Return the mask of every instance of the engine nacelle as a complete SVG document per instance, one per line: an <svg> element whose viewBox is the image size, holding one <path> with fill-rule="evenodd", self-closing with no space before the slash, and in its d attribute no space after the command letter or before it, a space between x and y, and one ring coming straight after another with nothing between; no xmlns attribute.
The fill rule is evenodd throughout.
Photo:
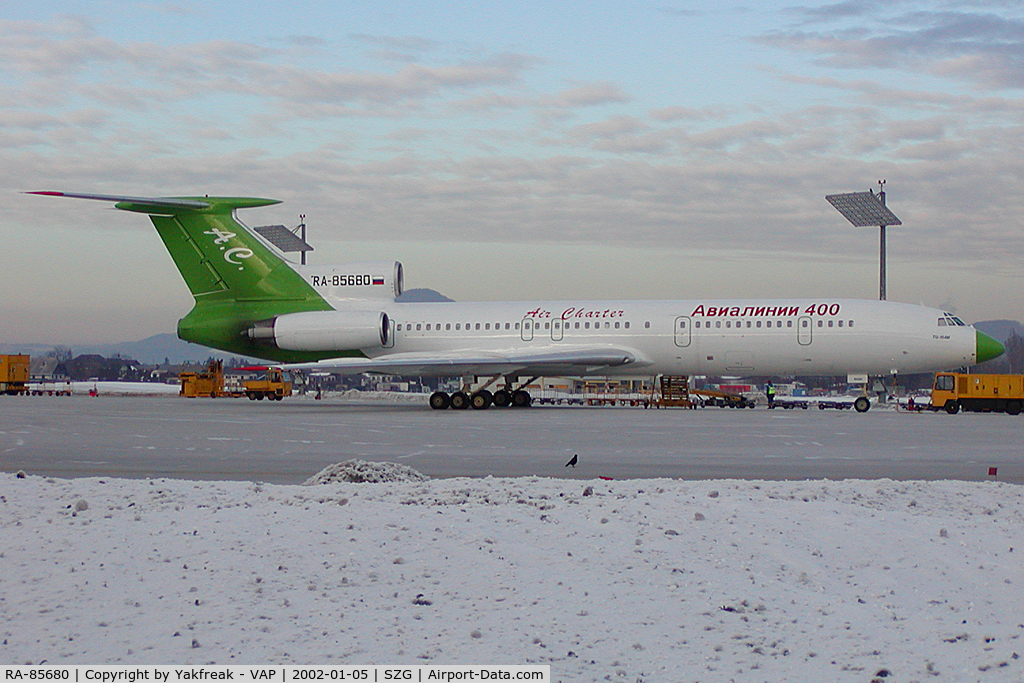
<svg viewBox="0 0 1024 683"><path fill-rule="evenodd" d="M387 345L390 337L390 321L386 313L379 311L314 311L287 314L256 322L247 330L249 338L261 344L271 345L283 350L300 351L337 351L383 347Z"/></svg>
<svg viewBox="0 0 1024 683"><path fill-rule="evenodd" d="M395 261L382 261L378 262L362 262L331 266L302 266L300 271L305 279L321 296L332 302L342 302L373 299L391 301L402 293L404 285L404 273L402 263Z"/></svg>

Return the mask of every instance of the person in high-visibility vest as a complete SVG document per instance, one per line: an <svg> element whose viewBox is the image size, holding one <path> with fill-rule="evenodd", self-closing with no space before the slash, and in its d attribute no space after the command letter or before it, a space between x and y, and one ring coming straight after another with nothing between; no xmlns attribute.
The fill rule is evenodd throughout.
<svg viewBox="0 0 1024 683"><path fill-rule="evenodd" d="M776 390L773 384L769 381L766 387L766 393L768 404L768 409L773 409Z"/></svg>

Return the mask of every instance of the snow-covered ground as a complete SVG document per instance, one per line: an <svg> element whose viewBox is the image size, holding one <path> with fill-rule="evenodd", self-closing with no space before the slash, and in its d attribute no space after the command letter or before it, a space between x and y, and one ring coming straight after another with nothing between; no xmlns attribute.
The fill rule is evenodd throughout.
<svg viewBox="0 0 1024 683"><path fill-rule="evenodd" d="M808 481L804 482L647 480L455 479L277 486L254 483L99 479L57 480L1 474L0 481L0 660L6 663L72 663L549 664L555 681L1024 681L1024 500L1021 487L997 482Z"/></svg>
<svg viewBox="0 0 1024 683"><path fill-rule="evenodd" d="M89 381L75 381L69 383L73 394L87 394L91 391L95 391L99 395L116 395L120 396L131 395L162 395L175 396L180 393L180 386L176 385L153 382L90 381Z"/></svg>

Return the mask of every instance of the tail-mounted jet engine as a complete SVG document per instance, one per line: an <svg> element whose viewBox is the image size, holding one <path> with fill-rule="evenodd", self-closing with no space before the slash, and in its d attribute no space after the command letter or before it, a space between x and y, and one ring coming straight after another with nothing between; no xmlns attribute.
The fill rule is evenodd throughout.
<svg viewBox="0 0 1024 683"><path fill-rule="evenodd" d="M255 322L247 331L248 337L259 344L274 346L280 349L296 351L335 351L383 347L388 344L391 324L386 313L379 311L316 311L286 314Z"/></svg>

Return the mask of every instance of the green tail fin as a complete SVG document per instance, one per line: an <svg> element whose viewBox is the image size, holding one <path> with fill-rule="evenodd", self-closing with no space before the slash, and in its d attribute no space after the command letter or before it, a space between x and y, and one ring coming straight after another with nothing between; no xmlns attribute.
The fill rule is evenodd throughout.
<svg viewBox="0 0 1024 683"><path fill-rule="evenodd" d="M187 198L209 204L208 208L167 207L130 201L119 202L115 208L148 214L196 301L194 309L178 323L179 338L224 350L263 357L274 351L255 346L245 332L255 321L293 312L328 310L332 309L300 275L234 219L234 210L276 204L276 200L245 198ZM295 360L295 352L275 351L283 357L274 360Z"/></svg>
<svg viewBox="0 0 1024 683"><path fill-rule="evenodd" d="M236 198L203 198L184 200L206 203L206 208L179 206L172 207L128 201L117 202L116 208L148 214L190 290L197 302L227 298L239 301L323 301L299 274L236 221L233 214L236 209L263 206L279 203L275 200ZM307 310L323 310L318 307Z"/></svg>
<svg viewBox="0 0 1024 683"><path fill-rule="evenodd" d="M116 201L116 209L148 214L195 300L195 307L178 323L178 335L181 339L230 352L282 361L318 360L322 354L283 351L255 345L245 332L256 321L294 312L333 310L331 306L295 271L234 218L235 210L278 204L277 200L253 198L214 197L195 197L153 198L38 192L45 195Z"/></svg>

